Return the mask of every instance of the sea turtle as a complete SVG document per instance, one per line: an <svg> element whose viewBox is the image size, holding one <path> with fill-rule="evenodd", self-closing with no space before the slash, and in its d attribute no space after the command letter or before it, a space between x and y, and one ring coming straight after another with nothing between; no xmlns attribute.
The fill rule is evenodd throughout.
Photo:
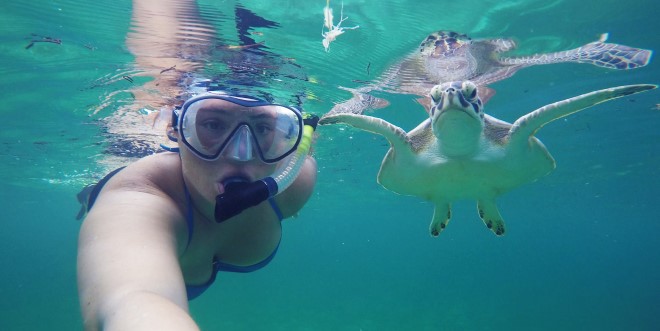
<svg viewBox="0 0 660 331"><path fill-rule="evenodd" d="M479 87L480 97L485 104L495 92L486 86L509 77L519 70L528 66L566 62L590 63L600 67L623 70L638 68L648 64L652 56L652 51L604 42L609 35L603 34L599 40L571 50L523 57L505 57L500 54L516 48L515 42L510 39L489 39L473 40L466 35L450 31L439 31L430 34L422 41L418 49L388 69L375 81L356 89L341 87L354 95L347 101L336 104L325 116L330 116L337 113L348 113L361 114L368 109L377 109L387 106L388 102L366 94L372 91L382 90L398 94L411 94L424 97L433 86L451 81L470 80ZM417 100L429 109L428 98L421 98Z"/></svg>
<svg viewBox="0 0 660 331"><path fill-rule="evenodd" d="M383 187L400 194L417 196L434 204L435 208L430 230L432 236L437 236L445 228L450 219L450 203L460 199L477 199L478 214L488 228L498 236L505 233L504 223L496 205L496 197L527 182L532 182L549 173L555 168L555 161L545 147L534 135L541 127L552 121L605 101L656 88L656 85L631 85L599 90L544 106L519 118L512 125L484 113L477 86L469 81L446 83L433 87L430 93L432 104L429 118L408 133L380 118L354 114L335 114L324 119L325 124L342 123L370 132L382 135L389 141L391 147L384 158L377 179Z"/></svg>

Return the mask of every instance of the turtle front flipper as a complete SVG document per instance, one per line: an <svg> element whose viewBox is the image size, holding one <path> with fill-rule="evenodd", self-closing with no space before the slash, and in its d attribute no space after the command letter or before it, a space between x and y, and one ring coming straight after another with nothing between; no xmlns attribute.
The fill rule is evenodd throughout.
<svg viewBox="0 0 660 331"><path fill-rule="evenodd" d="M510 130L510 144L526 143L529 137L546 124L555 120L603 102L629 95L646 91L657 88L657 85L647 84L637 84L617 87L600 90L592 92L557 102L547 105L525 115L516 120Z"/></svg>
<svg viewBox="0 0 660 331"><path fill-rule="evenodd" d="M432 221L430 225L430 233L433 237L437 237L446 227L450 220L451 216L450 204L446 203L437 203L436 202Z"/></svg>
<svg viewBox="0 0 660 331"><path fill-rule="evenodd" d="M494 200L479 200L477 206L479 215L482 220L487 227L495 234L499 237L505 233L505 227L504 222L500 214L496 204Z"/></svg>
<svg viewBox="0 0 660 331"><path fill-rule="evenodd" d="M574 51L576 58L574 62L588 63L605 68L623 70L644 67L650 62L652 51L643 49L635 48L623 45L599 42L593 42L575 50Z"/></svg>
<svg viewBox="0 0 660 331"><path fill-rule="evenodd" d="M410 144L409 140L404 130L380 118L365 115L347 114L334 114L321 119L319 123L323 125L332 124L344 123L359 129L384 136L394 148L409 148Z"/></svg>
<svg viewBox="0 0 660 331"><path fill-rule="evenodd" d="M477 91L478 95L482 102L482 104L486 104L495 94L495 90L486 86L479 86Z"/></svg>
<svg viewBox="0 0 660 331"><path fill-rule="evenodd" d="M348 91L352 93L352 98L343 102L334 105L330 111L323 116L323 118L337 114L342 114L346 113L353 114L361 114L369 110L374 110L387 107L390 103L384 99L372 96L366 92L362 92L358 90L339 86L340 89Z"/></svg>

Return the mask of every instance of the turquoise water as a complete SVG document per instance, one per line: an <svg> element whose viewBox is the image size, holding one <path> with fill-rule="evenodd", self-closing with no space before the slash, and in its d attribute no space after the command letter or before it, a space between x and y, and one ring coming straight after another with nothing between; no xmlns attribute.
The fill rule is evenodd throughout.
<svg viewBox="0 0 660 331"><path fill-rule="evenodd" d="M253 274L223 274L208 293L191 303L191 312L204 330L655 330L660 323L660 225L657 206L660 195L659 91L610 102L544 127L538 135L557 160L558 168L551 175L503 196L498 203L508 226L506 236L497 238L484 228L471 201L456 202L450 227L436 239L427 234L433 206L416 198L397 195L378 186L374 180L387 146L382 138L338 126L321 127L315 151L319 166L319 180L313 197L297 218L285 222L282 246L275 260L266 268ZM107 95L132 83L116 78L133 71L132 58L124 43L130 26L131 2L126 0L89 2L43 1L3 3L0 15L0 61L3 125L0 134L0 204L2 208L0 295L0 330L81 330L75 278L77 191L103 175L106 144L101 123L112 114L112 106L93 114ZM303 86L307 93L306 110L320 114L351 95L336 86L358 87L354 80L370 80L411 51L432 30L447 29L470 34L473 38L512 37L519 43L518 54L565 50L596 40L601 33L609 32L611 42L660 51L655 14L660 8L656 1L621 2L583 1L439 1L422 5L420 1L388 0L375 2L346 0L345 4L346 26L361 25L339 37L325 53L320 37L325 1L239 1L241 6L280 25L265 32L267 47L303 67L309 79ZM647 67L630 71L612 71L587 65L563 64L528 68L492 86L498 91L485 110L509 122L539 106L596 89L632 83L660 83L660 66L655 58ZM407 130L423 120L424 112L407 96L389 96L392 106L379 112ZM205 17L219 16L231 1L199 1ZM26 50L33 34L62 39L62 44L38 43ZM113 106L129 102L125 94L112 98ZM337 17L340 2L332 3Z"/></svg>

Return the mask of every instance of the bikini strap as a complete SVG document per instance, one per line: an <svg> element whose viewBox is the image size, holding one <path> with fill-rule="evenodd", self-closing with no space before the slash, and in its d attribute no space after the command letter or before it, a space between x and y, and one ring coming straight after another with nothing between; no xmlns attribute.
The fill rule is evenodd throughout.
<svg viewBox="0 0 660 331"><path fill-rule="evenodd" d="M278 218L281 222L283 219L283 215L279 207L274 198L273 199L272 197L268 199L268 201Z"/></svg>
<svg viewBox="0 0 660 331"><path fill-rule="evenodd" d="M188 241L186 246L186 250L189 245L191 241L193 233L194 228L193 209L191 197L186 185L185 182L183 183L187 209L186 214L186 220L188 231Z"/></svg>
<svg viewBox="0 0 660 331"><path fill-rule="evenodd" d="M124 169L127 166L123 166L116 169L109 173L94 185L87 199L87 212L91 209L101 190L108 181L115 175L120 171Z"/></svg>

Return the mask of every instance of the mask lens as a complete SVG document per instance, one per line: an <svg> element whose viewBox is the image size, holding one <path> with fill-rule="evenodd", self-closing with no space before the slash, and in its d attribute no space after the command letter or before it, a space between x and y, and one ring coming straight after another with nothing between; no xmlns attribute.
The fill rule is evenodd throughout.
<svg viewBox="0 0 660 331"><path fill-rule="evenodd" d="M258 145L262 154L265 159L275 159L295 149L302 134L301 129L301 120L299 120L299 114L288 108L281 106L263 106L269 108L261 114L262 118L257 120L251 125Z"/></svg>
<svg viewBox="0 0 660 331"><path fill-rule="evenodd" d="M268 104L250 99L219 95L192 100L184 104L179 127L184 143L201 158L213 160L223 153L242 160L247 158L251 159L253 151L265 162L269 163L278 161L292 152L297 146L302 134L302 121L300 113L293 109L278 105Z"/></svg>

